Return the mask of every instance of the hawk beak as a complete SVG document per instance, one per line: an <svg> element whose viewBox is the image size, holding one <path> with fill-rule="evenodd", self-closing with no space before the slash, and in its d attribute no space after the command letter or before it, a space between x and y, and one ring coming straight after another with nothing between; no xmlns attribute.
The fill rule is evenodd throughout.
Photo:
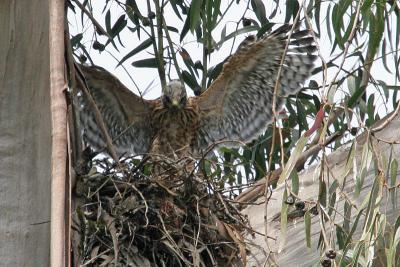
<svg viewBox="0 0 400 267"><path fill-rule="evenodd" d="M177 107L179 106L179 102L177 100L173 100L172 102L172 106Z"/></svg>

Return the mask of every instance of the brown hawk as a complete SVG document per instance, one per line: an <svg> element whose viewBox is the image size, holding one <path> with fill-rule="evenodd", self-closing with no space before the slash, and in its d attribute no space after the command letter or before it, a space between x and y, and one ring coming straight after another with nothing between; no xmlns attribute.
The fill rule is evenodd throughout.
<svg viewBox="0 0 400 267"><path fill-rule="evenodd" d="M118 153L176 155L180 156L199 155L217 142L226 141L234 141L249 142L262 133L273 118L273 94L281 61L288 39L289 25L284 25L269 35L258 40L254 37L248 37L239 47L236 53L229 58L223 66L222 72L206 91L197 97L188 97L183 84L179 81L173 80L162 90L162 96L156 100L145 100L131 92L114 76L102 68L93 66L80 66L90 91L98 107ZM275 108L278 112L286 97L299 91L303 82L310 76L316 56L312 54L316 49L309 30L293 31L282 66ZM96 149L105 148L105 143L90 107L83 102L81 114L86 130L85 138L90 145ZM230 142L222 145L233 146L235 142Z"/></svg>

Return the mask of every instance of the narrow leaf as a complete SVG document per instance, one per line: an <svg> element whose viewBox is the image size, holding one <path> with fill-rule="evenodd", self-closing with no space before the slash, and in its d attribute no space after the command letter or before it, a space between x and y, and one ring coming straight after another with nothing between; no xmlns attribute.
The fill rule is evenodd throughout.
<svg viewBox="0 0 400 267"><path fill-rule="evenodd" d="M190 20L190 30L193 32L199 23L200 21L201 8L203 1L204 0L193 0L190 6L189 14Z"/></svg>
<svg viewBox="0 0 400 267"><path fill-rule="evenodd" d="M303 150L307 142L308 138L307 136L303 135L302 135L298 141L294 150L284 168L279 178L278 183L279 184L280 184L289 177L290 174L293 170L299 157L300 157Z"/></svg>
<svg viewBox="0 0 400 267"><path fill-rule="evenodd" d="M152 38L148 38L130 52L125 56L122 59L118 64L117 66L121 65L122 63L134 55L142 51L148 47L152 44Z"/></svg>
<svg viewBox="0 0 400 267"><path fill-rule="evenodd" d="M266 17L266 12L265 7L262 1L260 0L251 0L251 2L252 8L255 13L257 18L261 23L263 25L267 23L268 23L268 21Z"/></svg>
<svg viewBox="0 0 400 267"><path fill-rule="evenodd" d="M132 63L132 66L137 67L155 68L157 68L157 62L156 58L149 58L147 59L139 60Z"/></svg>
<svg viewBox="0 0 400 267"><path fill-rule="evenodd" d="M306 244L308 248L311 248L311 218L309 210L307 210L304 215L305 230L306 238Z"/></svg>

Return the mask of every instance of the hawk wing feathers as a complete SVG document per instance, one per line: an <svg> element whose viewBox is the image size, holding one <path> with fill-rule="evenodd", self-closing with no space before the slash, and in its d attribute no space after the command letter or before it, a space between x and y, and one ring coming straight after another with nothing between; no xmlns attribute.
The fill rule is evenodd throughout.
<svg viewBox="0 0 400 267"><path fill-rule="evenodd" d="M79 65L84 77L89 90L96 104L99 109L107 129L113 142L118 154L129 153L140 154L147 153L151 144L154 133L153 127L149 122L152 111L159 101L157 100L146 100L134 94L128 89L114 76L103 68L96 66L89 66ZM85 129L84 140L97 150L104 148L106 145L102 134L96 122L93 110L89 105L85 97L81 95L80 98L80 118Z"/></svg>
<svg viewBox="0 0 400 267"><path fill-rule="evenodd" d="M199 129L196 134L195 141L196 150L200 151L204 150L215 142L224 141L234 141L249 142L262 133L273 118L273 99L274 89L281 61L288 40L289 24L278 29L270 35L246 45L240 46L238 50L224 65L220 75L203 94L192 100L197 104L200 115ZM294 32L291 36L285 58L283 62L276 99L276 108L278 112L284 101L286 96L297 93L301 88L302 83L310 76L316 56L312 54L316 49L309 31L305 30ZM222 145L234 146L239 143L228 142Z"/></svg>
<svg viewBox="0 0 400 267"><path fill-rule="evenodd" d="M250 36L240 45L238 51L228 59L224 65L221 73L206 91L198 97L189 98L188 109L195 111L196 126L191 129L174 129L170 131L182 131L193 132L190 145L192 152L197 153L204 151L216 142L225 141L223 145L234 146L239 143L231 141L249 142L262 133L273 118L273 104L274 90L280 67L281 71L276 98L276 111L282 106L286 96L297 93L301 88L302 83L310 76L316 57L313 53L316 49L313 39L308 30L293 32L289 40L288 33L292 26L286 25L279 28L271 34L258 40ZM98 107L118 153L142 154L149 152L153 141L156 136L161 136L172 139L178 143L177 137L165 130L158 129L154 117L154 113L166 108L162 104L160 99L151 101L145 100L131 92L114 76L102 68L94 66L89 67L80 65L86 84ZM94 113L84 96L80 93L80 116L85 128L85 140L93 147L98 150L105 147L104 138L95 120ZM281 64L284 53L285 55L282 66ZM172 114L187 114L178 112ZM286 44L288 48L285 53Z"/></svg>

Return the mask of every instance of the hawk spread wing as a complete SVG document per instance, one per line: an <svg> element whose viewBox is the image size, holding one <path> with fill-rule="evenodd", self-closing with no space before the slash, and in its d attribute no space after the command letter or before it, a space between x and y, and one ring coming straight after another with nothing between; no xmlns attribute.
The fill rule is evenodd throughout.
<svg viewBox="0 0 400 267"><path fill-rule="evenodd" d="M178 81L173 81L164 88L162 97L153 101L144 100L130 91L112 75L102 68L81 66L88 87L102 115L103 119L118 153L126 152L135 154L150 153L171 155L180 150L180 155L189 153L197 155L217 141L236 141L247 142L257 137L267 126L273 117L273 95L280 67L281 71L276 98L276 111L283 105L286 96L294 94L301 89L301 85L310 75L316 56L311 55L316 49L309 31L295 31L288 41L289 25L284 25L270 35L258 40L249 36L240 46L237 52L227 60L223 67L222 72L206 91L198 97L187 98L184 86ZM82 101L81 117L86 130L86 141L95 148L103 148L105 144L90 107L81 95ZM287 42L288 46L282 67L281 63ZM230 142L224 145L238 144Z"/></svg>
<svg viewBox="0 0 400 267"><path fill-rule="evenodd" d="M240 47L236 53L224 64L222 72L207 90L201 95L193 100L201 112L199 127L196 137L196 150L203 150L212 144L222 140L248 142L252 140L262 133L273 118L273 94L279 68L288 38L289 24L278 29L270 35L262 39ZM286 55L283 62L276 99L277 112L284 102L286 96L297 93L301 88L301 84L310 76L316 56L312 54L316 49L309 31L305 30L292 33ZM238 143L225 143L232 146Z"/></svg>
<svg viewBox="0 0 400 267"><path fill-rule="evenodd" d="M140 154L147 153L151 144L152 139L155 133L151 124L149 123L152 110L159 104L159 101L153 100L146 100L134 94L128 89L114 76L103 68L95 66L90 67L79 65L89 90L103 118L104 123L112 139L118 154L129 153ZM81 102L81 119L85 128L84 139L94 148L98 150L106 147L103 136L96 122L94 113L83 94L80 98Z"/></svg>

